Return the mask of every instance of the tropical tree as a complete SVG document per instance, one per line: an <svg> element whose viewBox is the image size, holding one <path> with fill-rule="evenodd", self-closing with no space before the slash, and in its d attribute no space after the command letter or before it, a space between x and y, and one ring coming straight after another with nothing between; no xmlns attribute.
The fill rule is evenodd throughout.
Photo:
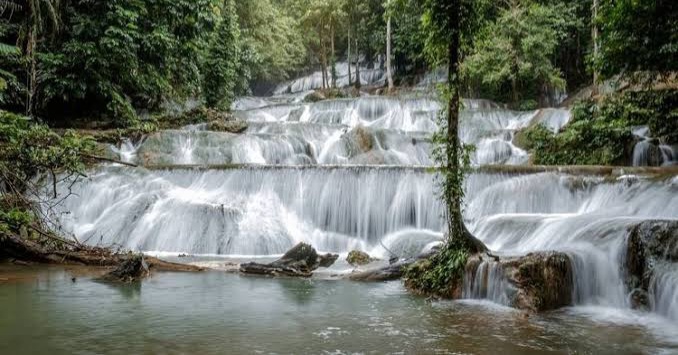
<svg viewBox="0 0 678 355"><path fill-rule="evenodd" d="M631 74L642 72L653 74L664 74L678 70L678 22L678 6L675 1L667 0L598 0L596 23L599 31L599 54L594 58L595 68L600 71L601 79L608 78L618 74Z"/></svg>
<svg viewBox="0 0 678 355"><path fill-rule="evenodd" d="M552 59L560 43L565 39L568 24L565 19L569 14L568 7L557 5L545 5L529 2L514 2L509 8L501 10L499 17L489 25L483 28L475 40L475 49L465 60L463 66L465 77L472 83L477 83L486 87L495 92L511 92L511 100L516 103L526 96L532 98L535 92L545 96L550 88L565 89L565 83L560 69L556 67Z"/></svg>
<svg viewBox="0 0 678 355"><path fill-rule="evenodd" d="M235 97L235 91L240 54L240 35L236 10L234 0L224 0L222 10L221 20L211 40L206 62L205 67L204 89L207 106L226 110L230 109L231 104Z"/></svg>

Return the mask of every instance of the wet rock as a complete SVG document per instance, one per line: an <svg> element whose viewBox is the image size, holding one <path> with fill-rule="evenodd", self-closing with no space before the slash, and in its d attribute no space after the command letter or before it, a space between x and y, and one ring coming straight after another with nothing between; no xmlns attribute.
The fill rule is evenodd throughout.
<svg viewBox="0 0 678 355"><path fill-rule="evenodd" d="M368 270L355 272L352 273L347 276L348 279L353 281L372 282L390 281L399 279L403 277L406 269L416 262L425 260L433 256L438 250L432 250L421 254L416 257L399 260L395 258L389 261L389 265L388 266L373 268Z"/></svg>
<svg viewBox="0 0 678 355"><path fill-rule="evenodd" d="M466 288L478 294L467 295L467 297L486 298L491 292L493 297L498 298L509 306L519 309L534 312L539 312L551 310L571 305L573 301L573 291L574 283L572 262L567 254L556 252L541 252L539 253L531 253L521 257L501 258L484 254L478 254L470 258L467 263L464 284ZM495 274L491 278L489 270L493 270Z"/></svg>
<svg viewBox="0 0 678 355"><path fill-rule="evenodd" d="M655 270L662 264L669 264L678 262L678 221L671 221L652 220L639 223L629 229L624 267L626 284L629 290L632 290L630 294L632 306L636 308L644 309L649 307L649 291Z"/></svg>
<svg viewBox="0 0 678 355"><path fill-rule="evenodd" d="M413 258L412 260L402 261L383 267L349 274L347 278L352 281L373 282L390 281L400 279L403 275L406 268L414 262Z"/></svg>
<svg viewBox="0 0 678 355"><path fill-rule="evenodd" d="M233 133L238 134L242 133L247 130L248 126L248 122L241 120L237 120L231 119L233 120L220 120L212 121L208 123L208 130L212 131Z"/></svg>
<svg viewBox="0 0 678 355"><path fill-rule="evenodd" d="M327 268L331 266L335 263L339 256L338 254L333 254L329 253L324 255L319 255L317 261L318 259L318 266L320 267Z"/></svg>
<svg viewBox="0 0 678 355"><path fill-rule="evenodd" d="M322 101L327 99L323 92L321 91L314 91L306 96L304 99L304 102L311 103Z"/></svg>
<svg viewBox="0 0 678 355"><path fill-rule="evenodd" d="M346 134L344 138L348 139L349 145L351 151L351 155L357 155L371 151L375 145L373 140L372 133L366 128L362 126L358 126Z"/></svg>
<svg viewBox="0 0 678 355"><path fill-rule="evenodd" d="M366 265L373 261L373 260L370 256L370 255L364 252L356 250L349 252L348 256L347 256L346 260L350 265L355 266L359 266Z"/></svg>
<svg viewBox="0 0 678 355"><path fill-rule="evenodd" d="M509 282L518 290L510 302L513 307L520 309L537 312L551 310L571 305L573 301L574 279L572 262L567 254L558 252L543 252L539 253L532 253L516 259L501 261Z"/></svg>
<svg viewBox="0 0 678 355"><path fill-rule="evenodd" d="M312 276L313 271L320 267L329 267L338 259L338 255L332 254L318 255L316 250L308 244L304 243L299 243L287 252L279 259L269 264L249 263L240 264L240 272L247 274L254 274L276 276L308 277Z"/></svg>
<svg viewBox="0 0 678 355"><path fill-rule="evenodd" d="M120 263L116 269L101 277L102 281L114 282L129 283L138 281L150 275L150 270L148 265L142 255L133 255Z"/></svg>

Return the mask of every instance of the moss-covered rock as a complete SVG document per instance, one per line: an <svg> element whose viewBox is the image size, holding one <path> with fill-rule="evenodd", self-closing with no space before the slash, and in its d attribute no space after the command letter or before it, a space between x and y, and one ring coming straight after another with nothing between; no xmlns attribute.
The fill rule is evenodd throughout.
<svg viewBox="0 0 678 355"><path fill-rule="evenodd" d="M541 125L531 126L517 133L514 138L514 144L531 152L534 165L613 165L625 166L631 163L635 145L639 142L632 132L635 126L648 126L651 135L664 144L673 144L678 142L678 90L652 90L648 91L632 91L609 95L597 101L591 100L580 101L572 108L572 120L556 135ZM650 152L656 161L661 153L657 148Z"/></svg>
<svg viewBox="0 0 678 355"><path fill-rule="evenodd" d="M364 252L356 250L349 252L348 256L347 256L346 260L350 265L355 266L359 266L366 265L373 261L373 260L370 256L370 255Z"/></svg>
<svg viewBox="0 0 678 355"><path fill-rule="evenodd" d="M216 120L208 123L207 129L211 131L224 132L238 134L242 133L247 130L248 126L248 122L241 120L230 120L226 121L222 120Z"/></svg>

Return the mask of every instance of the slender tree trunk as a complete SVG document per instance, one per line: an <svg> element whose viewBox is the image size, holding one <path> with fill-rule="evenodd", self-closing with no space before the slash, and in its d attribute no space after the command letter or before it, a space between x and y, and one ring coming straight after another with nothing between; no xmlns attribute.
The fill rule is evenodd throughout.
<svg viewBox="0 0 678 355"><path fill-rule="evenodd" d="M319 30L320 49L321 53L320 54L321 69L322 75L322 88L326 90L328 82L327 77L327 68L326 53L325 44L323 40L322 24L321 23Z"/></svg>
<svg viewBox="0 0 678 355"><path fill-rule="evenodd" d="M593 0L592 11L592 33L593 49L593 53L594 59L598 58L599 53L599 49L598 36L599 36L598 27L596 21L598 10L598 6L599 0ZM593 74L593 95L598 95L598 88L599 74L597 68L594 67Z"/></svg>
<svg viewBox="0 0 678 355"><path fill-rule="evenodd" d="M447 142L448 140L447 162L448 176L458 176L457 172L461 169L459 164L460 158L460 146L458 130L460 102L459 87L459 57L460 35L459 19L460 5L460 0L450 0L450 5L448 8L448 20L451 27L450 41L448 51L448 83L450 91L450 95L448 103L447 122ZM451 195L448 199L449 232L453 236L461 236L461 232L464 227L461 206L462 195L458 188L452 188L447 192ZM452 186L457 186L459 184L452 184Z"/></svg>
<svg viewBox="0 0 678 355"><path fill-rule="evenodd" d="M334 24L332 24L330 29L331 33L331 63L332 69L331 67L332 74L331 72L332 78L332 88L336 88L337 75L336 70L336 66L335 45L335 31Z"/></svg>
<svg viewBox="0 0 678 355"><path fill-rule="evenodd" d="M362 88L361 87L360 68L360 58L358 40L356 37L355 43L356 57L356 76L355 87L358 89ZM357 37L357 33L356 36Z"/></svg>
<svg viewBox="0 0 678 355"><path fill-rule="evenodd" d="M392 92L394 88L394 84L393 80L391 59L392 53L391 54L392 46L392 36L391 17L389 14L387 21L387 39L386 68L388 84L388 88L389 92ZM390 5L390 0L389 0L387 5Z"/></svg>
<svg viewBox="0 0 678 355"><path fill-rule="evenodd" d="M347 54L348 62L348 82L349 88L352 84L352 71L351 66L352 62L351 49L351 26L348 26L348 43L347 47L348 55Z"/></svg>
<svg viewBox="0 0 678 355"><path fill-rule="evenodd" d="M29 22L29 26L28 41L26 45L26 55L28 59L28 70L27 76L28 82L27 95L26 112L27 116L32 117L34 113L35 102L34 102L37 89L37 63L35 54L37 43L38 30L35 15L35 10L33 7L33 1L28 1L29 11L30 16L28 20Z"/></svg>

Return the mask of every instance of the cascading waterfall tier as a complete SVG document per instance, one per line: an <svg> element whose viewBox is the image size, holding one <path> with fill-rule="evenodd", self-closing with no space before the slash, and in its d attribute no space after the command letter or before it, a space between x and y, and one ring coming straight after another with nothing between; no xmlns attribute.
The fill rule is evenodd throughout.
<svg viewBox="0 0 678 355"><path fill-rule="evenodd" d="M212 132L203 125L192 125L180 130L162 131L112 149L123 160L150 167L135 169L117 166L101 166L71 188L74 193L53 212L65 230L86 243L144 251L229 256L269 256L281 254L302 240L322 251L345 253L356 248L386 259L391 251L402 257L415 256L443 241L441 216L445 212L436 196L435 176L431 171L431 140L442 105L425 91L393 97L367 96L310 103L304 101L308 91L318 86L318 74L280 85L274 97L242 97L233 104L234 115L250 125L243 134ZM670 169L656 176L545 171L540 172L502 167L491 171L482 169L468 177L465 217L469 229L501 257L520 257L529 253L554 251L569 258L575 279L572 299L575 304L625 308L632 307L623 269L629 228L649 219L678 220L678 173ZM545 109L521 113L486 100L465 100L460 122L460 139L477 147L471 162L475 165L526 165L529 154L512 144L517 131L540 123L557 133L571 119L568 109ZM488 299L506 305L512 293L501 264L487 260L466 277L464 297ZM678 285L678 270L668 267L655 274L648 290L652 311L675 320L678 316L678 293L668 285ZM361 70L366 82L383 80L383 73ZM57 187L63 192L71 187L63 183ZM438 81L442 75L432 75L428 81ZM211 168L194 165L220 165Z"/></svg>
<svg viewBox="0 0 678 355"><path fill-rule="evenodd" d="M431 157L431 134L437 130L436 118L442 108L439 102L429 96L386 97L372 96L351 99L330 100L314 103L302 103L298 96L285 96L266 98L241 98L234 105L235 115L249 122L249 127L244 134L235 134L206 131L206 125L192 125L180 130L158 132L147 137L138 145L127 144L120 147L112 147L112 152L124 160L149 165L184 164L233 164L325 165L331 164L429 166L433 164ZM511 111L486 100L465 100L465 108L461 116L460 138L467 144L474 144L477 148L472 160L475 165L498 164L518 165L528 163L528 153L512 144L516 132L530 125L542 123L556 132L569 120L569 111L560 109L548 109L526 112Z"/></svg>
<svg viewBox="0 0 678 355"><path fill-rule="evenodd" d="M297 242L306 241L324 251L340 252L361 249L383 258L389 255L381 244L403 256L415 255L442 240L441 205L435 197L435 177L424 169L401 167L349 167L303 168L263 166L236 169L171 169L151 170L103 167L91 173L89 178L73 186L74 195L67 199L57 212L66 231L91 244L115 245L134 250L200 254L241 255L274 255L282 253ZM553 172L526 174L479 173L471 174L467 183L467 205L465 218L472 232L500 255L513 256L542 251L561 251L571 256L575 277L575 303L625 308L630 306L621 267L629 228L647 219L678 220L678 178L651 179L640 176L622 176L615 178L600 176L582 176ZM496 266L487 264L480 272L487 283L467 288L466 296L502 300L502 282ZM668 316L676 315L669 290L654 287L655 310ZM655 277L675 281L676 270L669 270Z"/></svg>

